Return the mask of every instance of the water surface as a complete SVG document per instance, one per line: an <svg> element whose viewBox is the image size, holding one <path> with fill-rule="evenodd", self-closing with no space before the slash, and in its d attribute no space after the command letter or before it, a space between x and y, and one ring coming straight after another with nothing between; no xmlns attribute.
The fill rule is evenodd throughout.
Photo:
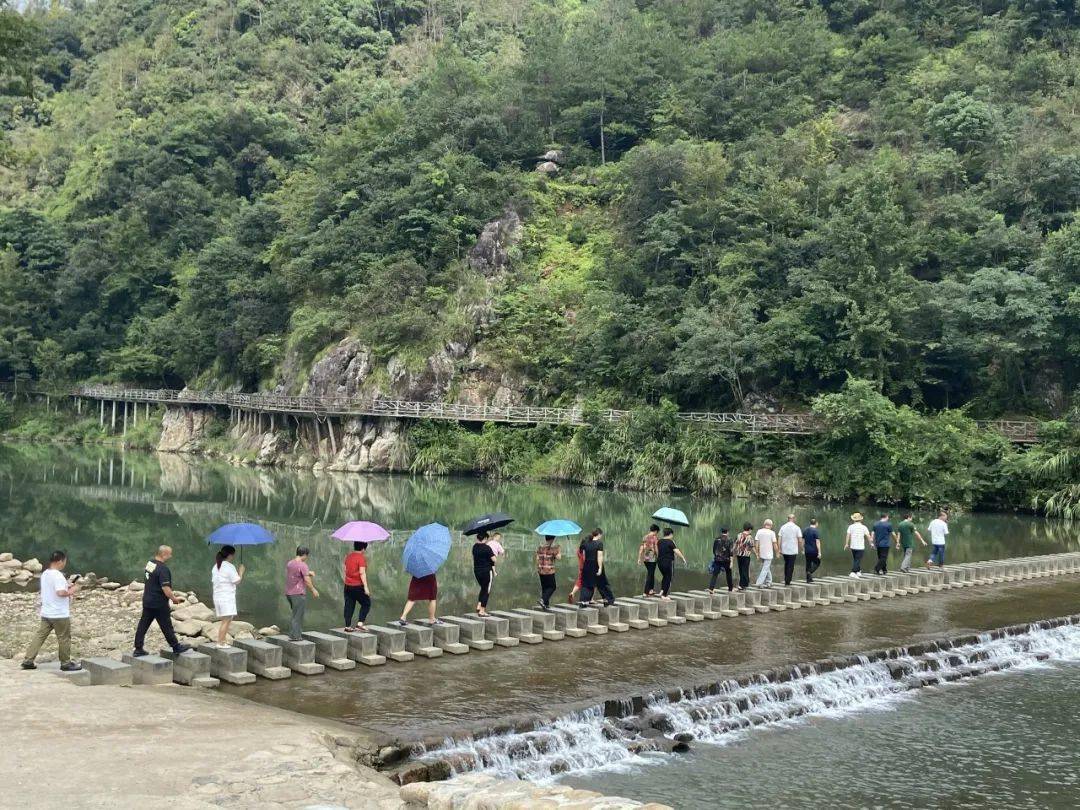
<svg viewBox="0 0 1080 810"><path fill-rule="evenodd" d="M501 509L519 518L507 532L491 604L496 609L530 604L539 593L532 558L538 539L530 530L544 520L560 516L605 529L609 577L617 594L640 593L644 570L636 564L637 547L654 510L665 502L687 511L694 525L677 533L690 565L676 569L676 587L704 587L712 537L721 526L759 525L766 516L779 523L793 510L803 524L814 514L821 520L824 554L822 574L847 572L849 562L841 547L849 515L856 507L870 516L873 508L856 504L756 503L743 500L603 491L595 488L512 483L496 484L478 479L346 474L240 468L214 461L134 452L121 453L95 448L0 446L0 546L22 558L45 558L56 546L68 550L74 571L91 571L123 581L138 577L147 558L161 542L174 547L173 573L177 587L208 597L213 550L206 547L204 538L221 523L242 520L265 523L277 536L275 544L243 551L249 573L238 594L242 617L257 625L284 622L288 607L282 595L284 566L298 544L308 545L322 596L308 607L311 627L341 624L341 561L348 547L329 538L330 531L349 519L371 519L395 531L394 541L369 550L369 575L375 603L370 620L382 622L398 615L408 580L400 565L400 546L411 529L434 520L458 529L474 515ZM1047 553L1078 547L1075 535L1065 525L1027 516L971 513L954 519L948 552L950 562ZM440 575L440 612L455 613L474 609L476 588L471 569L470 540L457 535L451 556ZM575 541L565 540L557 598L564 600L576 576ZM925 525L930 515L920 514L917 522Z"/></svg>

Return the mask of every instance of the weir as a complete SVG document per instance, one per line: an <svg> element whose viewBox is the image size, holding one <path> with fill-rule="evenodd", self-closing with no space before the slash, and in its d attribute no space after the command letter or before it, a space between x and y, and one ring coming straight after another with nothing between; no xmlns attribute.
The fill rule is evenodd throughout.
<svg viewBox="0 0 1080 810"><path fill-rule="evenodd" d="M434 765L454 775L470 771L542 783L562 774L620 765L653 765L663 762L663 754L684 749L690 742L723 745L755 729L788 723L809 717L838 716L855 711L885 708L923 688L960 681L996 671L1036 666L1048 660L1080 660L1080 617L1076 615L940 640L787 666L736 679L704 684L692 689L661 692L614 700L526 727L476 737L449 738L439 744L414 748L414 760Z"/></svg>

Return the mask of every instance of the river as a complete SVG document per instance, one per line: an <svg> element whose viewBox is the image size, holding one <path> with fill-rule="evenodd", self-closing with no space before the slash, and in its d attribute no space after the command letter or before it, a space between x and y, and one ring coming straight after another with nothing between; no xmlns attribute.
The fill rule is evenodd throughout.
<svg viewBox="0 0 1080 810"><path fill-rule="evenodd" d="M815 514L825 536L823 573L847 571L842 535L851 511L874 512L865 504L768 503L458 479L243 469L212 461L94 448L0 445L0 549L43 559L54 546L68 550L74 571L93 571L122 581L135 578L158 543L174 546L174 581L207 597L212 552L204 538L223 521L248 520L266 523L278 538L273 545L245 550L248 575L239 592L242 617L257 625L286 620L282 570L297 542L309 545L323 596L309 608L309 627L340 625L342 545L328 534L349 519L370 519L395 530L395 539L368 552L377 621L392 619L399 611L408 579L400 565L401 542L411 529L434 520L457 528L478 513L503 509L519 518L507 535L492 607L527 605L536 595L531 528L547 518L564 517L605 528L612 585L618 594L639 593L643 571L636 563L637 544L654 508L666 503L688 511L693 525L678 534L690 564L676 573L679 587L703 586L712 535L718 527L771 517L779 522L793 509L801 524ZM560 778L574 784L687 808L743 805L765 801L781 806L980 807L998 800L1020 807L1075 806L1079 744L1071 719L1080 714L1080 673L1066 655L1055 660L953 686L871 701L695 745L690 755L651 755L627 761L597 761ZM392 733L426 738L471 726L481 730L489 718L567 711L610 697L734 677L776 665L903 643L952 631L972 631L1078 611L1080 585L1066 580L975 589L627 634L465 656L277 682L230 690L259 701ZM949 548L950 562L1076 550L1076 531L1063 524L1015 514L965 514L954 517ZM475 597L468 540L459 537L440 577L441 613L471 611ZM576 573L569 543L558 580L563 599Z"/></svg>
<svg viewBox="0 0 1080 810"><path fill-rule="evenodd" d="M206 536L221 523L242 520L262 522L276 534L276 543L243 551L248 573L238 595L243 618L257 625L284 622L288 608L282 594L284 566L299 543L307 545L323 596L308 606L311 625L337 625L341 603L341 561L348 547L328 537L336 526L353 519L373 520L395 531L394 541L368 550L374 605L371 618L374 623L397 617L408 581L400 562L401 545L410 530L433 520L457 529L478 513L505 510L518 519L507 531L492 598L492 608L526 605L539 594L532 558L538 539L530 530L548 518L571 518L587 529L597 526L604 528L609 577L618 595L640 594L644 569L636 564L637 547L655 509L666 503L687 511L693 526L678 531L678 541L690 564L676 571L676 587L704 586L714 531L770 517L779 524L793 510L803 525L813 515L819 518L824 539L822 575L848 571L849 559L842 549L849 514L856 508L871 516L874 509L864 504L795 504L605 491L591 488L518 483L493 483L479 479L314 473L305 471L252 469L176 456L89 448L0 446L0 545L23 559L34 556L44 560L55 546L68 550L73 571L92 571L124 582L139 577L145 561L162 542L175 548L171 566L177 587L209 597L209 574L214 552L204 544ZM1069 549L1073 536L1064 525L1025 516L969 513L953 521L948 552L950 562L1052 552ZM476 586L471 571L470 541L456 534L455 546L440 576L440 611L453 614L474 609ZM564 600L576 576L575 541L565 540L556 598ZM930 516L922 512L916 519L923 528Z"/></svg>

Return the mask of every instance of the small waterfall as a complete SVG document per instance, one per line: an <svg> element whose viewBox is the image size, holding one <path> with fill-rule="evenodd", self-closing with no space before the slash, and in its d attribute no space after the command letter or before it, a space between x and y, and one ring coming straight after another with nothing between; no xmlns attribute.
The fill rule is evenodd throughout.
<svg viewBox="0 0 1080 810"><path fill-rule="evenodd" d="M795 723L807 717L827 717L885 708L908 698L919 688L953 682L994 671L1042 666L1047 661L1080 661L1080 624L1043 622L982 634L967 643L939 642L854 656L838 665L836 659L790 667L768 674L722 682L678 696L658 694L636 704L645 707L635 715L632 701L609 701L607 718L603 705L565 716L533 730L446 741L442 746L416 753L420 760L444 760L455 774L472 771L539 782L570 773L642 765L693 740L715 745L733 744L754 729Z"/></svg>

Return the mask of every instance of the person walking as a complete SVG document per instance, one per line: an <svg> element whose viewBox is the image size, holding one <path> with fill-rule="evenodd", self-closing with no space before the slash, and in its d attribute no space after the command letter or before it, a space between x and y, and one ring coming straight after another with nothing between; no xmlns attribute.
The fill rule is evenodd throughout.
<svg viewBox="0 0 1080 810"><path fill-rule="evenodd" d="M594 590L599 590L606 606L614 605L614 596L609 585L604 569L604 554L603 531L596 527L582 545L584 560L582 572L582 584L579 601L579 607L588 606L592 599Z"/></svg>
<svg viewBox="0 0 1080 810"><path fill-rule="evenodd" d="M887 565L889 552L897 537L889 518L889 513L881 513L878 521L874 523L872 531L877 557L874 570L877 575L885 575L887 571Z"/></svg>
<svg viewBox="0 0 1080 810"><path fill-rule="evenodd" d="M227 647L227 632L232 621L238 614L236 596L236 591L245 571L245 567L241 564L238 570L232 562L237 549L230 545L224 545L217 551L211 573L212 592L215 614L219 621L217 644L219 648Z"/></svg>
<svg viewBox="0 0 1080 810"><path fill-rule="evenodd" d="M927 562L925 567L930 568L932 564L937 564L939 568L944 568L946 538L949 533L948 514L945 510L940 510L937 517L929 523L928 529L931 539L931 555Z"/></svg>
<svg viewBox="0 0 1080 810"><path fill-rule="evenodd" d="M555 536L548 535L537 548L535 554L535 560L536 570L540 581L541 593L539 601L540 608L545 611L550 611L550 601L557 588L556 571L556 564L561 558L561 548L557 545Z"/></svg>
<svg viewBox="0 0 1080 810"><path fill-rule="evenodd" d="M426 601L428 608L428 625L441 625L445 623L436 617L437 610L438 584L435 573L421 577L413 576L410 581L406 602L397 624L403 627L408 624L408 616L414 606L417 602Z"/></svg>
<svg viewBox="0 0 1080 810"><path fill-rule="evenodd" d="M48 567L42 573L40 579L40 592L39 625L23 657L21 667L25 670L37 669L35 660L42 646L51 633L55 633L58 645L58 654L61 671L72 672L82 670L81 665L71 660L70 601L79 591L78 585L69 581L62 573L68 561L66 553L57 549L50 556Z"/></svg>
<svg viewBox="0 0 1080 810"><path fill-rule="evenodd" d="M765 519L762 528L758 530L755 536L755 543L754 550L761 563L761 568L755 584L761 587L771 587L773 580L771 567L774 559L779 550L776 533L773 529L773 523L772 519Z"/></svg>
<svg viewBox="0 0 1080 810"><path fill-rule="evenodd" d="M861 513L856 512L851 515L851 523L846 530L845 550L851 549L852 559L852 567L849 577L856 578L861 578L861 565L866 542L870 535L869 529L862 523L863 517Z"/></svg>
<svg viewBox="0 0 1080 810"><path fill-rule="evenodd" d="M657 565L659 540L658 535L660 530L658 525L654 524L649 527L649 532L645 535L639 548L638 565L644 564L646 571L646 576L643 591L643 597L650 597L655 596L655 574Z"/></svg>
<svg viewBox="0 0 1080 810"><path fill-rule="evenodd" d="M588 539L587 537L579 541L579 546L576 555L578 562L578 574L575 582L568 597L568 603L572 605L582 588L583 582L583 574L585 558L584 551L584 546Z"/></svg>
<svg viewBox="0 0 1080 810"><path fill-rule="evenodd" d="M480 588L477 602L476 613L481 616L487 616L487 606L489 599L491 586L493 581L496 556L495 552L488 544L488 534L482 530L476 535L472 550L474 576Z"/></svg>
<svg viewBox="0 0 1080 810"><path fill-rule="evenodd" d="M753 527L751 523L745 522L742 530L737 537L734 544L734 552L739 574L739 583L738 587L740 591L744 591L750 586L750 569L752 556L754 552L754 538Z"/></svg>
<svg viewBox="0 0 1080 810"><path fill-rule="evenodd" d="M686 565L686 558L676 544L673 529L665 528L657 547L657 565L661 575L661 599L670 600L669 594L673 578L673 573L676 556Z"/></svg>
<svg viewBox="0 0 1080 810"><path fill-rule="evenodd" d="M900 566L900 572L905 573L910 572L915 537L924 547L928 545L916 528L913 521L913 515L910 511L905 513L903 518L896 528L898 537L896 545L898 550L902 549L904 553Z"/></svg>
<svg viewBox="0 0 1080 810"><path fill-rule="evenodd" d="M318 598L319 593L314 584L315 573L311 571L307 564L309 549L303 546L296 547L295 557L286 564L286 583L285 594L291 610L289 639L295 641L302 641L303 624L306 611L307 593L309 589L313 597Z"/></svg>
<svg viewBox="0 0 1080 810"><path fill-rule="evenodd" d="M172 548L166 545L160 545L153 559L148 561L144 569L144 588L142 596L142 612L136 629L133 654L137 657L145 656L149 654L144 648L145 636L151 624L156 621L167 643L176 654L192 649L188 645L178 642L171 620L170 603L182 604L184 600L175 595L171 586L171 572L167 565L172 556Z"/></svg>
<svg viewBox="0 0 1080 810"><path fill-rule="evenodd" d="M811 518L808 526L802 530L804 543L804 549L806 572L806 583L813 583L813 575L820 566L821 562L820 536L817 518Z"/></svg>
<svg viewBox="0 0 1080 810"><path fill-rule="evenodd" d="M369 543L358 541L353 543L353 550L345 557L343 569L344 611L344 632L365 631L364 622L371 608L371 596L367 573L367 566L365 552ZM359 610L355 626L352 625L352 618L358 604Z"/></svg>
<svg viewBox="0 0 1080 810"><path fill-rule="evenodd" d="M782 525L779 531L780 551L784 561L784 582L785 586L791 585L798 556L802 548L804 540L802 530L796 522L794 514L789 514L786 523Z"/></svg>
<svg viewBox="0 0 1080 810"><path fill-rule="evenodd" d="M710 594L715 592L716 583L721 571L725 574L727 589L730 593L733 589L733 581L731 565L731 560L733 552L733 543L729 536L729 531L726 527L721 529L719 536L713 540L713 558L710 568L710 580L708 589Z"/></svg>

